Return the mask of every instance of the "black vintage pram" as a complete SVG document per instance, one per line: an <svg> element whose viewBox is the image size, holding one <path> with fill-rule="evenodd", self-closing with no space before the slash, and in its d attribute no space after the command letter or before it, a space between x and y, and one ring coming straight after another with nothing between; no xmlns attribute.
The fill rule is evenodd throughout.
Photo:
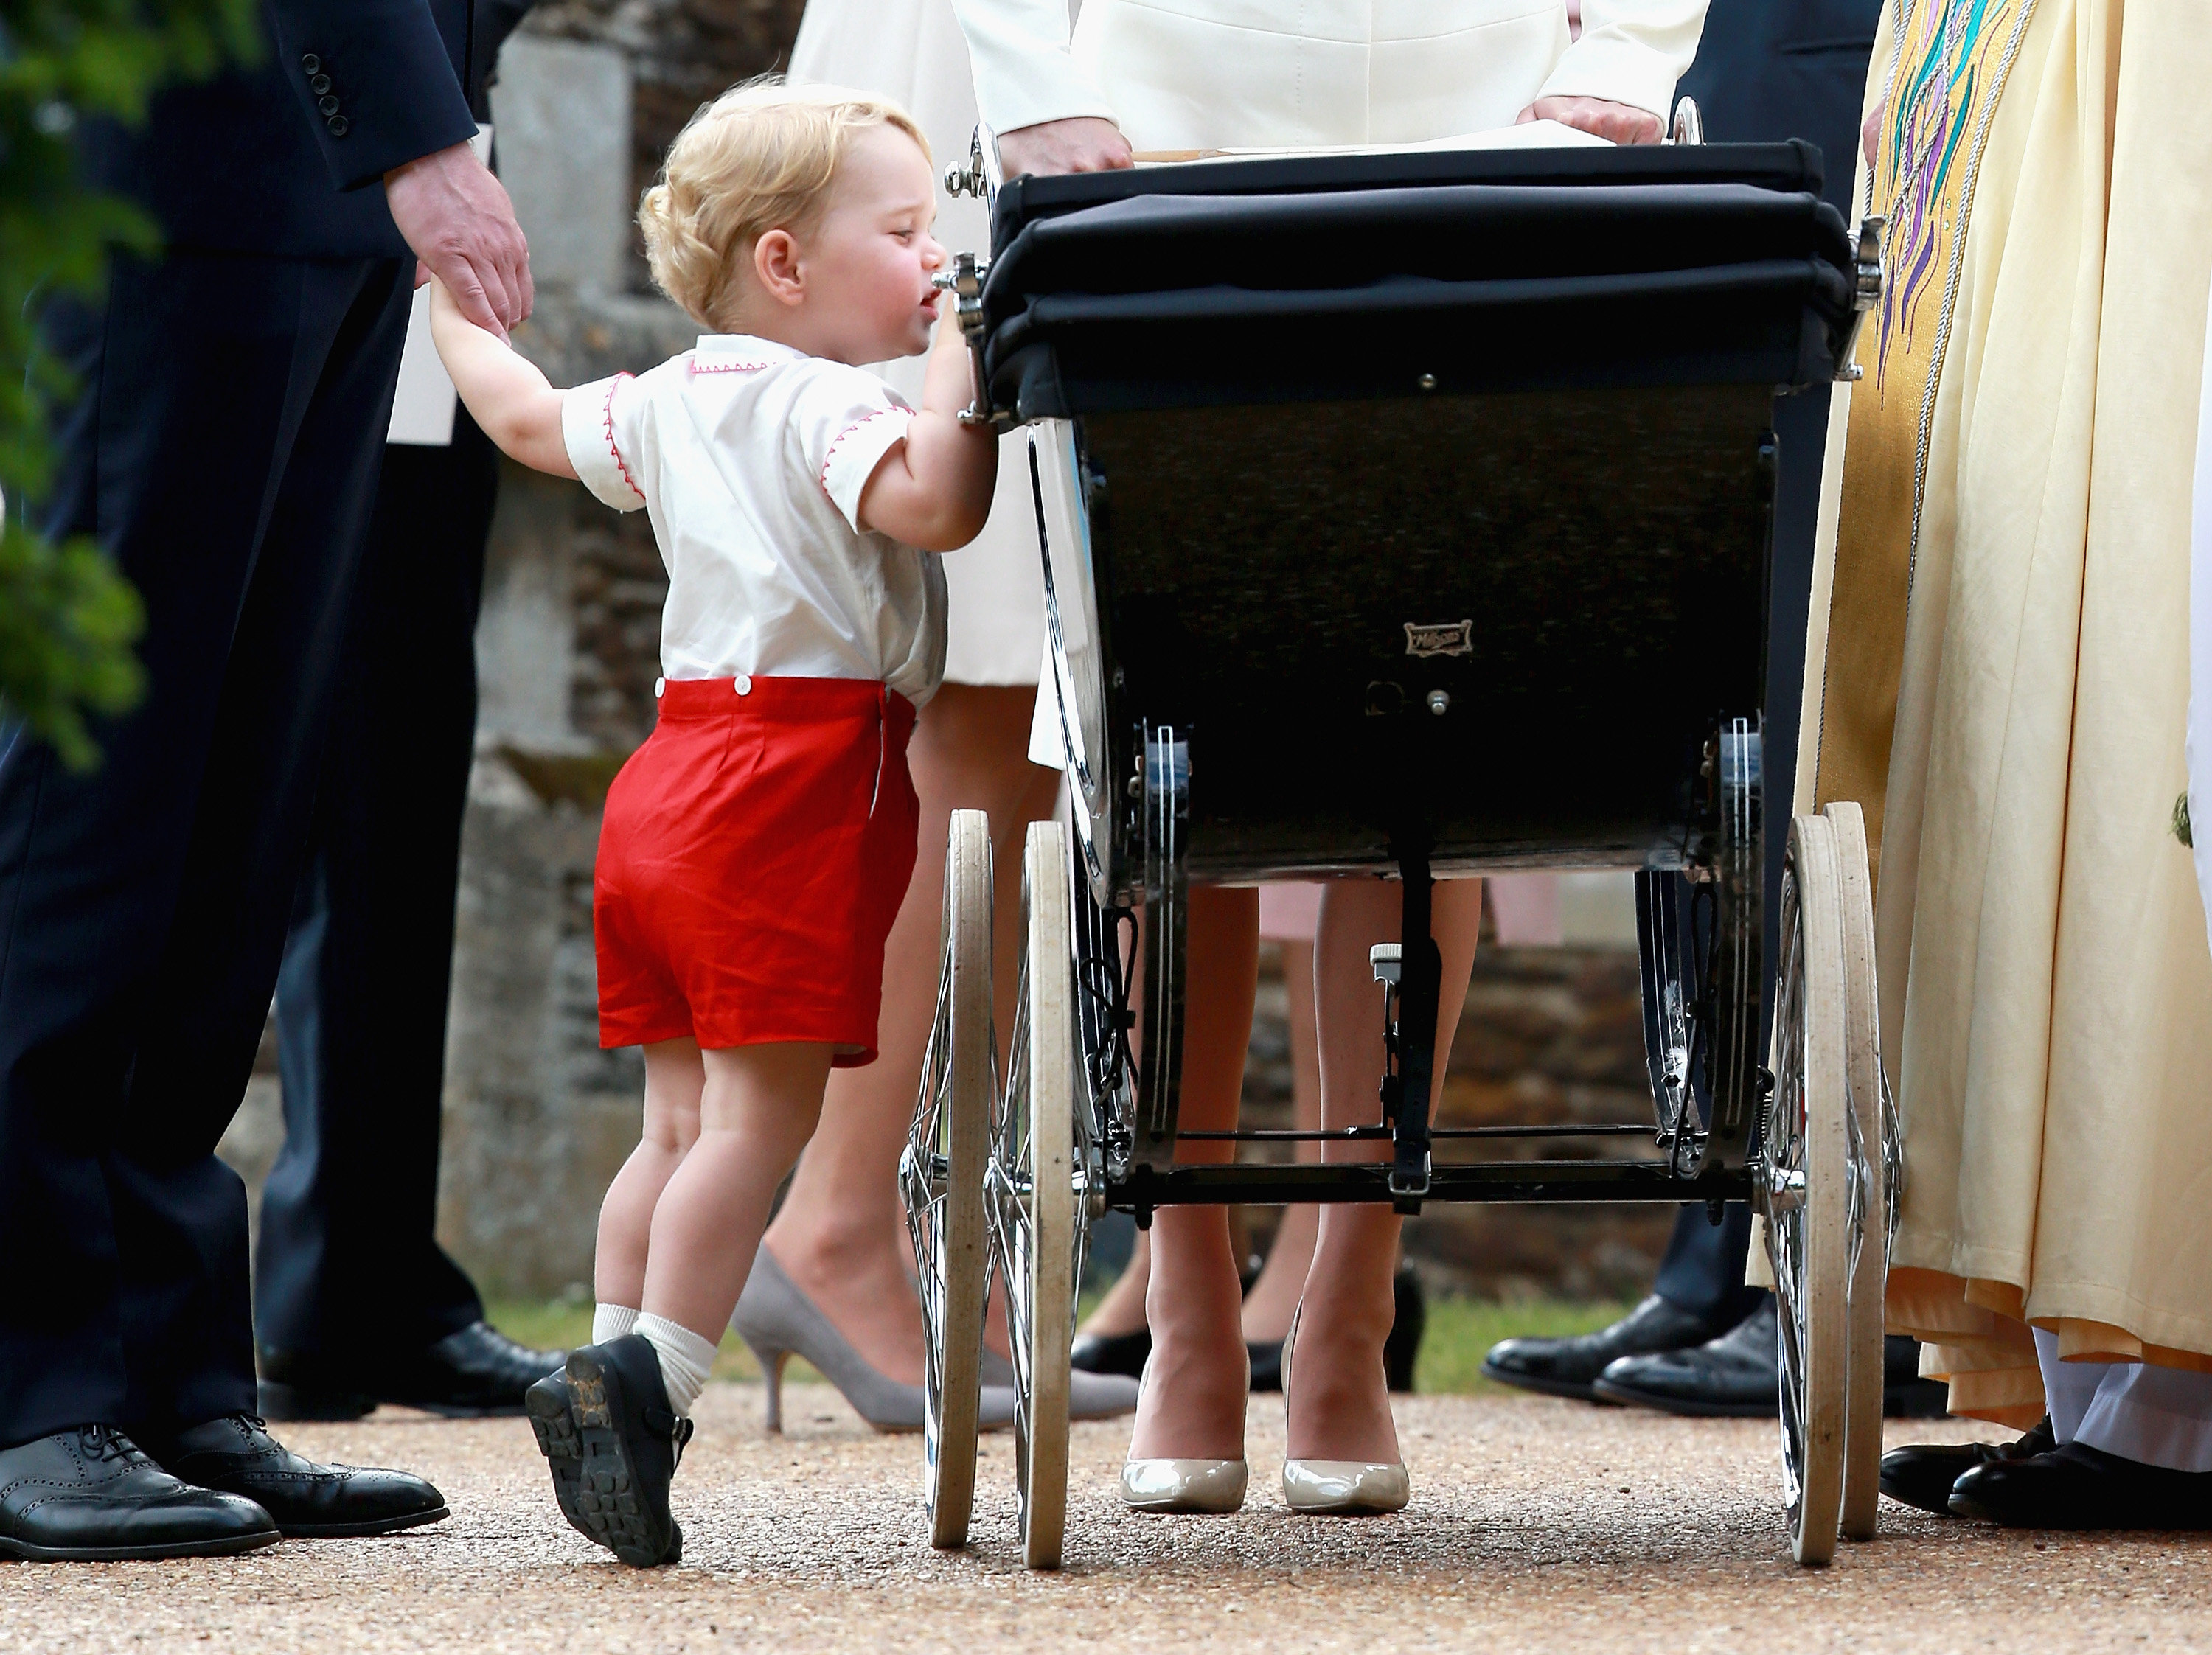
<svg viewBox="0 0 2212 1655"><path fill-rule="evenodd" d="M979 815L953 820L938 1016L902 1179L928 1325L927 1486L934 1543L963 1543L974 1494L979 1351L991 1277L1006 1288L1018 1395L1017 1489L1027 1562L1056 1567L1066 1524L1068 1346L1088 1225L1102 1213L1194 1203L1517 1201L1754 1203L1780 1297L1784 1482L1795 1556L1813 1564L1873 1529L1881 1438L1881 1301L1897 1154L1879 1077L1865 838L1855 805L1790 821L1771 1046L1761 1049L1761 736L1773 438L1770 401L1847 375L1859 319L1880 289L1877 224L1852 237L1820 196L1820 156L1806 145L1431 151L1234 159L999 184L980 138L971 167L947 182L991 195L994 255L951 273L984 390L973 417L1027 428L1071 817L1029 834L1021 1008L1004 1086L992 1055L990 840ZM1316 1136L1387 1139L1389 1158L1362 1165L1176 1165L1188 885L1353 872L1402 880L1404 944L1375 950L1390 1055L1382 1125ZM1435 1129L1430 1118L1440 963L1429 932L1432 875L1533 866L1635 870L1653 1124ZM1470 1159L1497 1138L1547 1141L1534 1159ZM1590 1135L1645 1137L1649 1155L1595 1157Z"/></svg>

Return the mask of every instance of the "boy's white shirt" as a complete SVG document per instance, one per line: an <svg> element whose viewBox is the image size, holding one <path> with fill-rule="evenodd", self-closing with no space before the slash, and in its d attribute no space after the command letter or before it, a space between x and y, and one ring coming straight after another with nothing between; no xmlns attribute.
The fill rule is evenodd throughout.
<svg viewBox="0 0 2212 1655"><path fill-rule="evenodd" d="M1620 102L1668 118L1675 82L1695 56L1707 0L1584 0L1582 37L1571 42L1562 0L1308 0L1297 9L1299 27L1285 30L1271 0L1085 0L1080 22L1071 27L1066 0L951 0L969 45L981 118L1001 134L1053 119L1087 116L1115 120L1137 149L1407 142L1507 125L1537 97L1581 95Z"/></svg>
<svg viewBox="0 0 2212 1655"><path fill-rule="evenodd" d="M914 412L872 373L753 336L702 335L695 349L635 378L623 374L569 390L562 399L563 443L580 477L599 500L620 511L647 509L671 585L661 625L662 675L679 681L767 676L881 681L919 706L942 680L945 646L945 588L939 558L859 525L860 495L888 451L905 438Z"/></svg>

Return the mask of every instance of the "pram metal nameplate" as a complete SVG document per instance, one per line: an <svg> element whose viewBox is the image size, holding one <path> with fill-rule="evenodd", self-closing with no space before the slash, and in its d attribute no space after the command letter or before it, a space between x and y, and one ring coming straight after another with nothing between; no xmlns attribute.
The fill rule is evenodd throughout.
<svg viewBox="0 0 2212 1655"><path fill-rule="evenodd" d="M1407 654L1411 657L1465 656L1473 653L1471 618L1451 623L1431 624L1403 623L1407 637Z"/></svg>

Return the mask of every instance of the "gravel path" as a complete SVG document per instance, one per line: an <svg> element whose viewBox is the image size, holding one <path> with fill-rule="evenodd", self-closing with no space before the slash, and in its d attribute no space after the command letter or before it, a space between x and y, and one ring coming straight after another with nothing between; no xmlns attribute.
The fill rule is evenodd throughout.
<svg viewBox="0 0 2212 1655"><path fill-rule="evenodd" d="M787 1391L788 1438L762 1434L757 1387L717 1384L706 1398L675 1495L688 1553L678 1570L631 1572L561 1523L523 1422L452 1423L389 1409L357 1425L288 1428L285 1439L314 1456L412 1468L436 1479L456 1512L449 1522L390 1540L289 1543L247 1559L195 1563L0 1567L0 1650L15 1655L129 1650L566 1652L812 1651L1193 1650L1771 1651L2212 1650L2212 1537L2013 1536L1885 1506L1883 1537L1811 1573L1787 1561L1771 1424L1690 1422L1536 1399L1428 1397L1401 1401L1399 1420L1414 1480L1413 1504L1398 1518L1362 1520L1292 1519L1279 1506L1280 1403L1257 1398L1252 1409L1253 1502L1235 1519L1136 1518L1111 1502L1126 1425L1078 1427L1066 1570L1034 1577L1018 1566L1008 1436L988 1438L975 1542L963 1555L934 1555L921 1537L915 1439L872 1435L826 1387ZM1948 1424L1892 1426L1892 1442L1972 1434Z"/></svg>

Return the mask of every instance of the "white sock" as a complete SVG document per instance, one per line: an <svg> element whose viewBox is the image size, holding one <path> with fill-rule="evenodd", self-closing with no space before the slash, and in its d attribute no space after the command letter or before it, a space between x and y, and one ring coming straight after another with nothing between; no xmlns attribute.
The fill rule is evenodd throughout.
<svg viewBox="0 0 2212 1655"><path fill-rule="evenodd" d="M680 1416L687 1416L703 1389L717 1350L716 1343L669 1319L649 1312L639 1314L633 1331L653 1346L659 1359L662 1377L672 1408Z"/></svg>
<svg viewBox="0 0 2212 1655"><path fill-rule="evenodd" d="M601 1303L594 1307L591 1343L603 1344L633 1332L641 1313L637 1309L619 1305Z"/></svg>

